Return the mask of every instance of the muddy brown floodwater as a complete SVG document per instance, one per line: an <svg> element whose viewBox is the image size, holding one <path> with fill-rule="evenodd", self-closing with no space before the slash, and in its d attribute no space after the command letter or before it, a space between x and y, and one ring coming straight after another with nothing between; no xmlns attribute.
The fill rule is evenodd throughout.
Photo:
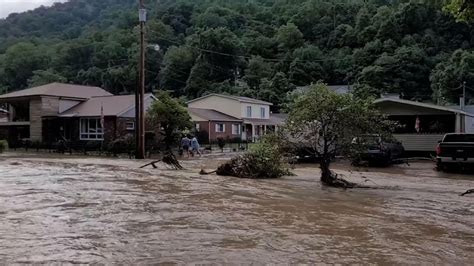
<svg viewBox="0 0 474 266"><path fill-rule="evenodd" d="M72 158L48 158L42 155L29 155L19 156L7 154L0 157L0 262L5 263L110 263L135 264L168 263L172 264L201 263L226 264L230 263L283 264L307 263L442 264L464 265L474 263L474 196L459 197L459 193L474 187L474 176L434 173L431 163L417 163L385 169L350 169L343 165L335 165L336 171L356 181L383 188L344 191L322 187L316 179L319 170L313 166L304 166L295 170L296 176L273 180L246 180L214 176L200 176L196 174L201 165L215 164L216 158L183 163L190 170L174 171L163 169L138 170L139 162L127 160Z"/></svg>

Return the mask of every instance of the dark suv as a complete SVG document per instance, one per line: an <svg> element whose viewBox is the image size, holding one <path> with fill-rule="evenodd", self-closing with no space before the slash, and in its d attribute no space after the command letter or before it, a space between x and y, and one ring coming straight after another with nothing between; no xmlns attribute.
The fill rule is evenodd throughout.
<svg viewBox="0 0 474 266"><path fill-rule="evenodd" d="M352 158L352 162L354 165L358 165L362 162L365 161L371 164L390 165L394 159L398 159L402 157L405 151L402 143L393 138L389 137L385 137L377 135L368 135L354 138L352 142L353 146Z"/></svg>

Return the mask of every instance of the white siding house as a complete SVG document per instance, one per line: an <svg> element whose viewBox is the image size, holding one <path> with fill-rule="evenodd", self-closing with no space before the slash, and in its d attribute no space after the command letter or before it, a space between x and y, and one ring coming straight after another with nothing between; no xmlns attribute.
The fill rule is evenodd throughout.
<svg viewBox="0 0 474 266"><path fill-rule="evenodd" d="M267 130L275 130L285 121L282 117L271 114L270 107L274 104L263 101L246 97L217 94L210 94L193 100L188 102L188 108L195 108L214 110L239 119L243 119L243 128L241 134L243 139L254 141L266 133Z"/></svg>

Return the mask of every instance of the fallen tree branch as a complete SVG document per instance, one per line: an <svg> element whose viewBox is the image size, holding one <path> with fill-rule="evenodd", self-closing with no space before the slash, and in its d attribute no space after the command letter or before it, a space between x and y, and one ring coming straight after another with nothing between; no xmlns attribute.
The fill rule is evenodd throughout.
<svg viewBox="0 0 474 266"><path fill-rule="evenodd" d="M469 194L474 194L474 189L470 189L465 192L459 195L462 196Z"/></svg>
<svg viewBox="0 0 474 266"><path fill-rule="evenodd" d="M180 170L184 169L179 162L175 156L171 153L168 153L164 155L163 158L159 160L153 161L142 166L139 168L144 168L150 165L154 168L158 168L156 165L157 163L162 162L169 166L170 166L176 170Z"/></svg>
<svg viewBox="0 0 474 266"><path fill-rule="evenodd" d="M202 170L198 173L201 175L208 175L213 174L217 172L217 170L215 170L208 172L203 169L200 169Z"/></svg>

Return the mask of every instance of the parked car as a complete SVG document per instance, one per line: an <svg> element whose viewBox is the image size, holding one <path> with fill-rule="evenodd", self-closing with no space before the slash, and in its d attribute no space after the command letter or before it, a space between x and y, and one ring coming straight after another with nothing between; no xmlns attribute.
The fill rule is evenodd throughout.
<svg viewBox="0 0 474 266"><path fill-rule="evenodd" d="M455 166L474 166L474 134L456 133L451 133L445 135L442 140L438 143L436 150L437 169L444 170L450 167Z"/></svg>
<svg viewBox="0 0 474 266"><path fill-rule="evenodd" d="M368 135L364 136L353 138L352 144L354 145L353 150L352 158L352 162L354 165L358 165L362 162L365 161L371 164L388 165L392 164L395 159L403 158L402 157L405 151L405 150L401 142L395 139L390 137L386 137L378 135Z"/></svg>

